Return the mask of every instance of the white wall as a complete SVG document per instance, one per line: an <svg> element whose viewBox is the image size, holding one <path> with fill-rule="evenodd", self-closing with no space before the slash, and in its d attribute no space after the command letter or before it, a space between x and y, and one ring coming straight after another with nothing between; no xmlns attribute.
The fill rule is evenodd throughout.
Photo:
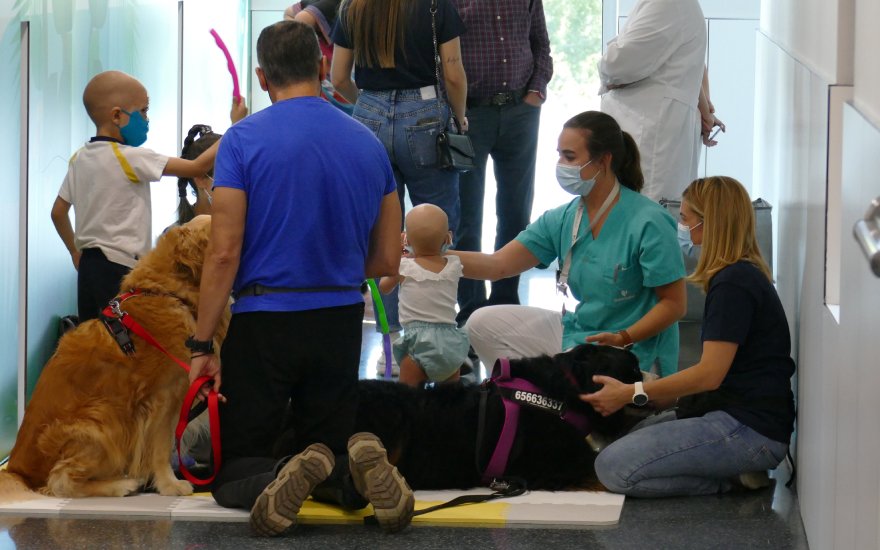
<svg viewBox="0 0 880 550"><path fill-rule="evenodd" d="M798 366L798 424L797 441L798 487L801 512L810 548L877 548L880 501L880 431L873 389L880 383L880 360L875 352L880 315L880 279L874 278L852 235L852 227L874 196L880 195L880 71L876 59L880 38L876 32L880 11L875 0L776 0L762 2L761 29L757 40L758 62L755 122L755 189L775 206L777 285L793 330ZM841 261L839 323L825 306L825 246L838 248ZM828 157L840 157L840 216L826 217ZM842 87L852 86L853 105L836 106ZM826 219L834 222L826 242ZM844 115L830 117L834 107Z"/></svg>
<svg viewBox="0 0 880 550"><path fill-rule="evenodd" d="M880 125L880 64L877 56L880 51L880 34L877 30L877 26L880 21L880 3L876 0L856 0L855 39L856 43L855 56L855 73L854 78L855 90L854 103L858 110L864 114L876 125Z"/></svg>
<svg viewBox="0 0 880 550"><path fill-rule="evenodd" d="M853 34L852 29L854 0L766 0L761 3L761 31L783 50L787 52L828 83L851 83L853 72L852 52Z"/></svg>

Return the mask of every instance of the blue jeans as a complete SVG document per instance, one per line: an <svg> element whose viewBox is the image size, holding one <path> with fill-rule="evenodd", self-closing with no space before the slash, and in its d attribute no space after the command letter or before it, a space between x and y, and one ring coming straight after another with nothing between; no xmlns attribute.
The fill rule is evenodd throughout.
<svg viewBox="0 0 880 550"><path fill-rule="evenodd" d="M453 235L457 230L460 216L459 193L459 176L457 172L437 169L436 142L438 134L445 128L450 117L450 111L445 101L441 100L439 110L437 99L423 99L419 89L377 91L361 90L352 116L372 131L386 148L394 173L402 210L404 210L404 192L408 190L412 206L428 203L438 206L446 213ZM401 331L398 313L398 294L396 288L392 293L382 296L390 331Z"/></svg>
<svg viewBox="0 0 880 550"><path fill-rule="evenodd" d="M760 471L775 468L785 456L788 445L763 436L722 411L714 411L700 417L677 420L674 411L667 411L640 423L632 432L608 446L597 457L595 467L598 478L609 491L637 497L654 497L714 494L730 490L731 486L729 479L742 473Z"/></svg>
<svg viewBox="0 0 880 550"><path fill-rule="evenodd" d="M494 249L498 250L516 237L529 224L532 208L539 123L541 109L522 102L498 106L468 107L469 133L474 147L476 170L462 174L459 189L461 208L461 220L453 248L460 250L481 251L486 164L490 154L493 161L497 189L496 198L496 233ZM458 298L460 310L457 320L462 326L473 311L486 305L519 304L518 286L520 279L516 276L493 282L488 300L484 282L461 278L459 285Z"/></svg>

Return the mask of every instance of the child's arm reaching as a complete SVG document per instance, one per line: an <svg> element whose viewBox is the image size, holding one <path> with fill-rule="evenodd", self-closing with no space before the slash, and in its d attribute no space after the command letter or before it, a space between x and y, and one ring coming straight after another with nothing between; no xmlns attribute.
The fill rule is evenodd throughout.
<svg viewBox="0 0 880 550"><path fill-rule="evenodd" d="M70 222L69 213L71 204L66 201L59 196L56 199L51 211L51 217L54 225L65 246L69 252L75 269L78 270L78 266L80 259L81 252L76 248L74 240L74 231Z"/></svg>
<svg viewBox="0 0 880 550"><path fill-rule="evenodd" d="M398 275L396 276L386 276L381 278L379 282L378 287L381 293L386 294L390 293L393 289L405 279L405 277Z"/></svg>
<svg viewBox="0 0 880 550"><path fill-rule="evenodd" d="M213 168L220 141L219 140L193 160L188 160L175 157L169 158L163 171L163 175L171 175L181 177L189 177L204 176ZM244 99L240 99L237 103L233 98L230 114L230 120L234 124L247 116L248 109Z"/></svg>
<svg viewBox="0 0 880 550"><path fill-rule="evenodd" d="M189 177L202 176L208 173L213 166L219 146L220 141L217 141L209 148L194 160L188 160L175 157L170 157L163 171L163 175L171 175L181 177Z"/></svg>
<svg viewBox="0 0 880 550"><path fill-rule="evenodd" d="M243 98L242 98L237 103L235 99L233 99L230 114L230 121L234 124L246 117L248 113L248 109Z"/></svg>

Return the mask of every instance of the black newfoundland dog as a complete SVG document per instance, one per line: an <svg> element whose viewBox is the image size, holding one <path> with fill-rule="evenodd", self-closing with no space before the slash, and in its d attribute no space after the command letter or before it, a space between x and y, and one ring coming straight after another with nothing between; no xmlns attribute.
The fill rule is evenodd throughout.
<svg viewBox="0 0 880 550"><path fill-rule="evenodd" d="M421 388L377 380L360 381L357 430L375 433L386 446L389 456L414 490L468 488L485 484L483 477L501 435L507 409L519 407L519 417L515 427L509 427L509 454L502 477L523 480L529 489L546 490L598 488L593 465L596 454L585 439L586 431L599 435L605 440L613 440L625 433L635 420L622 411L604 418L579 399L579 395L600 389L591 379L596 374L608 375L629 384L642 379L636 356L622 349L586 344L555 356L509 360L510 376L527 389L504 389L504 383L488 381L481 385L443 384ZM495 375L501 370L500 362L495 367ZM502 393L510 402L504 406Z"/></svg>

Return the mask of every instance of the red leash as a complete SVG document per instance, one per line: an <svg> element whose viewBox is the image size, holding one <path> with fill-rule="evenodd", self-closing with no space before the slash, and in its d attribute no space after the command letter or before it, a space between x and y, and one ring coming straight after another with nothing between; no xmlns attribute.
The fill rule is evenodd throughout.
<svg viewBox="0 0 880 550"><path fill-rule="evenodd" d="M203 385L212 381L211 376L201 376L192 383L184 400L175 432L175 441L180 471L186 480L196 485L208 485L213 481L219 471L221 463L221 452L218 395L217 390L211 389L207 398L214 469L209 478L200 479L191 474L180 458L180 441L189 421L189 413L195 399ZM133 343L128 336L129 330L163 353L189 373L190 366L167 351L143 326L138 323L127 313L121 310L121 304L130 298L146 294L138 289L134 289L114 298L102 312L102 320L123 351L128 355L133 355L135 351Z"/></svg>

